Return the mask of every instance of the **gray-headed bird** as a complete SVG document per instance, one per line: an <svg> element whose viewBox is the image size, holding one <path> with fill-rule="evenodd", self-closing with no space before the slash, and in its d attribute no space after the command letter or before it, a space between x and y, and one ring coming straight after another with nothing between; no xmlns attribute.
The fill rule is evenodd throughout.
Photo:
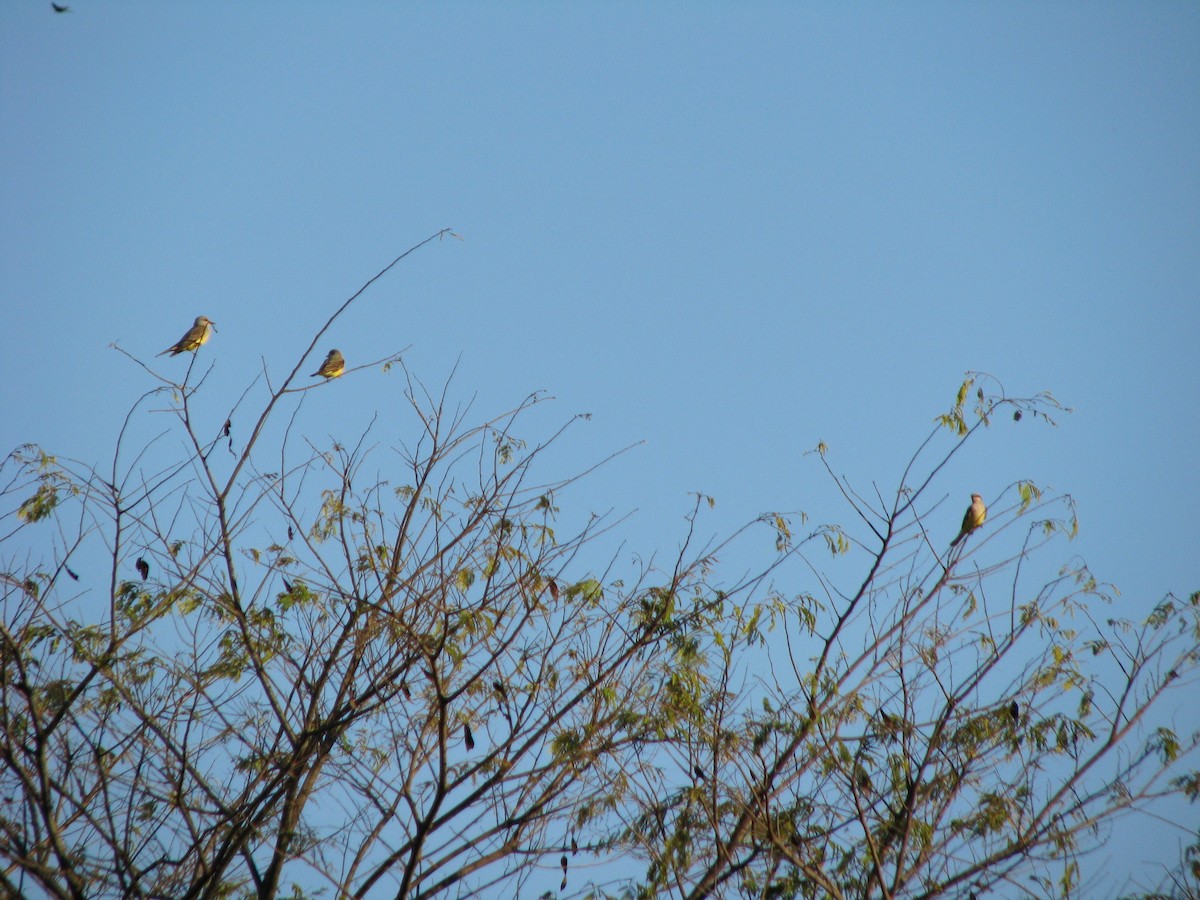
<svg viewBox="0 0 1200 900"><path fill-rule="evenodd" d="M178 342L156 355L161 356L167 354L176 355L183 352L194 352L209 339L211 330L215 330L215 324L205 316L198 316L195 320L193 325Z"/></svg>
<svg viewBox="0 0 1200 900"><path fill-rule="evenodd" d="M345 361L341 352L336 349L331 349L325 359L317 371L313 373L311 377L323 377L327 379L337 378L343 374L345 370Z"/></svg>
<svg viewBox="0 0 1200 900"><path fill-rule="evenodd" d="M951 543L951 547L955 546L965 537L979 528L986 521L987 509L980 494L971 494L971 504L965 513L960 531Z"/></svg>

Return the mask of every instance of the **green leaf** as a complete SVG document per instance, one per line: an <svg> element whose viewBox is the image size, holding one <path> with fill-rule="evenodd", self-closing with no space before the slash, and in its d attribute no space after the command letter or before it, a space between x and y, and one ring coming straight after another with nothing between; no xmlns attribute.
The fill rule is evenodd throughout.
<svg viewBox="0 0 1200 900"><path fill-rule="evenodd" d="M475 574L472 569L464 567L457 570L455 574L455 582L459 590L465 593L472 585L475 580Z"/></svg>
<svg viewBox="0 0 1200 900"><path fill-rule="evenodd" d="M54 485L44 483L38 489L34 495L23 502L18 509L17 515L20 520L29 523L39 521L48 517L58 504L59 500L57 489Z"/></svg>

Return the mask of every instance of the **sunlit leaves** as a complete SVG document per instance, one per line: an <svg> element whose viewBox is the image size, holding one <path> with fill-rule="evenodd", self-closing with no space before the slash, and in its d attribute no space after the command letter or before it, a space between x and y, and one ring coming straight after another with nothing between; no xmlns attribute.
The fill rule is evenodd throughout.
<svg viewBox="0 0 1200 900"><path fill-rule="evenodd" d="M826 526L820 533L831 555L836 556L844 555L850 552L851 545L845 534L837 526Z"/></svg>
<svg viewBox="0 0 1200 900"><path fill-rule="evenodd" d="M65 471L60 467L56 458L46 453L34 444L24 444L8 456L39 485L36 490L19 505L16 514L19 521L26 523L38 522L53 515L62 498L60 493L65 492L76 496L80 491Z"/></svg>
<svg viewBox="0 0 1200 900"><path fill-rule="evenodd" d="M5 574L2 581L7 585L20 588L28 597L35 601L39 599L43 584L49 583L50 579L46 573L36 572L21 579Z"/></svg>
<svg viewBox="0 0 1200 900"><path fill-rule="evenodd" d="M1080 720L1086 720L1091 714L1093 710L1093 695L1090 691L1086 691L1081 694L1078 706L1077 715Z"/></svg>
<svg viewBox="0 0 1200 900"><path fill-rule="evenodd" d="M958 831L966 831L979 836L1000 832L1010 825L1013 814L1012 804L1008 798L992 793L984 793L978 800L973 814L953 821L951 827Z"/></svg>
<svg viewBox="0 0 1200 900"><path fill-rule="evenodd" d="M739 621L739 623L743 636L752 643L761 637L758 627L762 612L762 606L755 606L748 621Z"/></svg>
<svg viewBox="0 0 1200 900"><path fill-rule="evenodd" d="M961 437L965 436L969 431L969 427L966 422L963 409L969 392L976 380L972 377L968 377L961 384L956 395L953 407L949 412L940 415L935 419L939 424Z"/></svg>
<svg viewBox="0 0 1200 900"><path fill-rule="evenodd" d="M468 635L489 635L494 632L499 622L499 618L495 612L484 609L461 608L455 617L456 631Z"/></svg>
<svg viewBox="0 0 1200 900"><path fill-rule="evenodd" d="M220 651L217 660L206 668L206 678L238 680L247 669L265 664L291 643L291 637L281 628L274 612L269 607L254 607L244 614L241 627L231 628L222 633L218 643Z"/></svg>
<svg viewBox="0 0 1200 900"><path fill-rule="evenodd" d="M496 455L499 462L503 464L508 464L512 463L516 454L525 449L526 445L525 441L514 437L510 434L497 432L493 435L496 442Z"/></svg>
<svg viewBox="0 0 1200 900"><path fill-rule="evenodd" d="M1192 771L1192 772L1179 776L1172 780L1171 785L1174 790L1179 790L1190 802L1196 802L1200 797L1200 771Z"/></svg>
<svg viewBox="0 0 1200 900"><path fill-rule="evenodd" d="M1158 754L1164 763L1169 763L1178 758L1181 747L1179 740L1174 731L1165 727L1158 727L1155 731L1149 742L1150 749Z"/></svg>
<svg viewBox="0 0 1200 900"><path fill-rule="evenodd" d="M57 715L73 695L75 687L73 682L62 679L56 679L44 683L35 689L31 698L33 704L39 713L45 715Z"/></svg>
<svg viewBox="0 0 1200 900"><path fill-rule="evenodd" d="M59 502L58 489L56 485L50 484L42 484L33 495L24 501L20 506L17 513L19 519L28 523L37 522L51 515Z"/></svg>
<svg viewBox="0 0 1200 900"><path fill-rule="evenodd" d="M475 583L475 573L473 569L466 567L461 567L455 572L454 581L458 590L464 593Z"/></svg>
<svg viewBox="0 0 1200 900"><path fill-rule="evenodd" d="M580 736L575 730L567 730L556 735L551 742L551 751L556 760L577 762L582 748L582 741Z"/></svg>
<svg viewBox="0 0 1200 900"><path fill-rule="evenodd" d="M309 586L301 581L291 582L285 580L285 590L276 595L277 609L281 612L286 612L296 606L304 607L319 602L319 596L310 590Z"/></svg>
<svg viewBox="0 0 1200 900"><path fill-rule="evenodd" d="M974 377L968 377L963 381L958 390L954 404L956 408L961 408L965 403L968 393L975 382Z"/></svg>
<svg viewBox="0 0 1200 900"><path fill-rule="evenodd" d="M356 562L356 570L360 573L384 571L388 568L392 548L386 544L378 543L371 546L361 546ZM285 563L281 560L277 563L282 567Z"/></svg>
<svg viewBox="0 0 1200 900"><path fill-rule="evenodd" d="M797 624L804 632L810 635L814 633L817 626L819 614L824 610L824 606L813 596L809 594L800 594L789 604L781 597L775 594L771 599L771 616L772 626L778 620L784 619L789 615L794 616Z"/></svg>
<svg viewBox="0 0 1200 900"><path fill-rule="evenodd" d="M775 514L772 518L771 523L775 531L776 536L775 541L776 550L782 552L790 547L792 538L792 534L787 522L781 515Z"/></svg>
<svg viewBox="0 0 1200 900"><path fill-rule="evenodd" d="M1158 603L1150 614L1146 619L1146 624L1153 628L1160 628L1174 617L1176 609L1173 597L1168 596Z"/></svg>
<svg viewBox="0 0 1200 900"><path fill-rule="evenodd" d="M170 605L171 595L157 595L144 589L135 582L120 582L115 599L118 614L130 622L140 625L157 610L161 612Z"/></svg>
<svg viewBox="0 0 1200 900"><path fill-rule="evenodd" d="M591 605L596 605L602 600L604 593L602 584L595 579L584 579L567 587L565 593L568 600L581 602Z"/></svg>
<svg viewBox="0 0 1200 900"><path fill-rule="evenodd" d="M1020 501L1019 511L1023 513L1028 509L1030 505L1042 497L1042 490L1032 482L1028 481L1019 481L1017 485Z"/></svg>
<svg viewBox="0 0 1200 900"><path fill-rule="evenodd" d="M317 542L323 542L335 537L338 532L338 527L343 517L349 513L349 509L343 502L339 493L332 490L325 490L321 492L323 498L320 510L310 530L310 537Z"/></svg>

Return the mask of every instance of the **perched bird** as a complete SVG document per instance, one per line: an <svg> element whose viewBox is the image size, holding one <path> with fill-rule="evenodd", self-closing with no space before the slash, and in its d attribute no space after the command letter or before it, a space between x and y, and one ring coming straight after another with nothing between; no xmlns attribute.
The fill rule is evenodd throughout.
<svg viewBox="0 0 1200 900"><path fill-rule="evenodd" d="M138 557L136 561L135 566L142 580L144 581L148 578L149 572L149 564L142 557Z"/></svg>
<svg viewBox="0 0 1200 900"><path fill-rule="evenodd" d="M210 338L210 330L215 330L215 324L205 316L198 316L195 320L193 325L178 342L156 355L161 356L167 354L176 355L183 352L194 352Z"/></svg>
<svg viewBox="0 0 1200 900"><path fill-rule="evenodd" d="M472 731L469 725L464 723L464 737L466 746L468 751L472 751L475 746L475 742Z"/></svg>
<svg viewBox="0 0 1200 900"><path fill-rule="evenodd" d="M311 377L323 377L327 379L332 379L341 376L345 370L345 361L341 352L336 349L331 349L323 362L317 371L313 373Z"/></svg>
<svg viewBox="0 0 1200 900"><path fill-rule="evenodd" d="M981 496L977 493L971 495L971 504L965 513L960 531L951 543L951 547L955 546L965 537L976 530L986 521L987 509Z"/></svg>

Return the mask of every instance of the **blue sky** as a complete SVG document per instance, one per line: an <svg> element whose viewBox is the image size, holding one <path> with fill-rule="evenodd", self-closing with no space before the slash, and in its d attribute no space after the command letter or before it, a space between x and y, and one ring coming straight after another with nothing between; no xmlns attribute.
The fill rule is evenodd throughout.
<svg viewBox="0 0 1200 900"><path fill-rule="evenodd" d="M427 246L373 287L328 336L353 364L404 349L412 370L436 387L457 367L451 394L490 414L541 388L558 398L543 422L591 412L554 458L565 474L642 440L580 489L581 505L636 514L620 532L640 554L676 547L692 490L717 497L706 526L723 534L766 509L805 509L819 521L850 521L808 450L825 440L834 470L887 492L968 369L994 373L1014 395L1049 390L1075 411L1056 429L1005 425L951 467L944 527L951 534L972 489L990 496L1023 477L1072 493L1082 521L1074 552L1120 589L1128 613L1200 587L1196 531L1180 510L1200 504L1200 52L1200 6L1185 3L839 4L158 4L79 1L63 16L39 1L0 4L0 286L4 309L2 450L33 440L58 455L105 463L127 407L154 383L109 343L147 360L177 339L198 313L214 319L212 394L226 405L262 367L282 375L332 309L398 253L445 226L465 238ZM396 399L397 381L371 371L308 395L301 420L308 432L350 438Z"/></svg>

